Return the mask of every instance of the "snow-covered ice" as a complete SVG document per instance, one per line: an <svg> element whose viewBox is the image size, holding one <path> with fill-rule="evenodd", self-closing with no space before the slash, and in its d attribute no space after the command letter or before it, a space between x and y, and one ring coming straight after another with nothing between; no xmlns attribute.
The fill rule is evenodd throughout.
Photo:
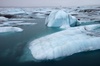
<svg viewBox="0 0 100 66"><path fill-rule="evenodd" d="M46 16L46 15L42 13L39 13L35 14L35 17L40 18L45 18Z"/></svg>
<svg viewBox="0 0 100 66"><path fill-rule="evenodd" d="M21 21L30 20L34 20L36 19L24 18L12 18L8 20L13 21Z"/></svg>
<svg viewBox="0 0 100 66"><path fill-rule="evenodd" d="M88 29L91 31L88 31L92 33L93 31L94 30L100 29L100 25L99 27L98 24L96 28L96 25L88 25L90 26L85 26L85 27L83 26L79 27L75 27L69 28L66 30L61 31L56 33L54 33L50 35L45 36L34 40L30 42L29 47L30 50L33 56L33 60L35 58L37 60L47 60L54 59L67 56L71 55L75 53L86 51L95 50L100 49L100 43L99 45L100 41L100 37L98 36L92 35L92 36L88 34L88 32L85 28L86 27L88 28L86 29L90 28ZM100 30L99 30L99 34L96 35L100 35ZM93 29L92 31L92 29L90 30L91 26Z"/></svg>
<svg viewBox="0 0 100 66"><path fill-rule="evenodd" d="M38 23L27 22L21 21L7 21L0 24L1 27L6 26L13 26L26 25L34 25Z"/></svg>
<svg viewBox="0 0 100 66"><path fill-rule="evenodd" d="M45 22L47 22L45 24L49 27L61 27L62 28L63 27L64 28L72 26L76 26L77 20L75 17L68 14L64 11L62 10L55 10L53 11L52 11L48 17L47 17Z"/></svg>
<svg viewBox="0 0 100 66"><path fill-rule="evenodd" d="M34 25L38 23L36 23L16 23L16 25Z"/></svg>
<svg viewBox="0 0 100 66"><path fill-rule="evenodd" d="M3 22L8 20L8 18L1 16L0 17L0 22Z"/></svg>
<svg viewBox="0 0 100 66"><path fill-rule="evenodd" d="M85 29L89 31L92 31L100 29L100 24L96 24L96 26L94 23L93 25L85 26Z"/></svg>
<svg viewBox="0 0 100 66"><path fill-rule="evenodd" d="M21 14L26 13L23 9L19 8L2 8L2 11L1 9L0 14L11 14L9 15Z"/></svg>
<svg viewBox="0 0 100 66"><path fill-rule="evenodd" d="M18 27L0 27L0 33L7 33L18 32L22 32L24 30Z"/></svg>

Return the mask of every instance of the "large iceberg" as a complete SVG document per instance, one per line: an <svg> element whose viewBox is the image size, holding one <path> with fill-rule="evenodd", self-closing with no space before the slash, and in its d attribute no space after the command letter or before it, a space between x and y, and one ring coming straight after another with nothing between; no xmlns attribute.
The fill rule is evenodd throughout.
<svg viewBox="0 0 100 66"><path fill-rule="evenodd" d="M30 50L33 56L33 58L35 58L37 60L49 60L58 58L67 56L71 55L75 53L86 51L95 50L100 49L100 25L90 25L88 26L83 26L79 27L69 28L66 30L55 33L54 34L48 35L47 36L36 39L35 40L30 42L29 47ZM98 31L98 33L95 33L95 31Z"/></svg>
<svg viewBox="0 0 100 66"><path fill-rule="evenodd" d="M7 33L18 32L22 32L24 30L18 27L0 27L0 33Z"/></svg>
<svg viewBox="0 0 100 66"><path fill-rule="evenodd" d="M64 10L56 10L52 11L48 17L46 19L45 24L49 27L59 27L64 28L72 26L72 27L76 26L77 22L77 20L73 15L72 17L69 13L68 15Z"/></svg>

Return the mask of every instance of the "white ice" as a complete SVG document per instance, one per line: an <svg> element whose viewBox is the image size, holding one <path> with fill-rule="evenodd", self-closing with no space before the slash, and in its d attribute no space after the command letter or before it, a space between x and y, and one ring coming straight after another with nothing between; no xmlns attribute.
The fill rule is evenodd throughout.
<svg viewBox="0 0 100 66"><path fill-rule="evenodd" d="M45 14L41 13L37 13L36 15L35 13L35 17L40 18L45 18L46 17Z"/></svg>
<svg viewBox="0 0 100 66"><path fill-rule="evenodd" d="M45 24L49 27L61 27L62 28L63 27L64 28L72 26L76 26L77 19L73 16L69 15L69 14L62 10L55 10L53 11L52 11L48 17L47 17L45 22L47 22Z"/></svg>
<svg viewBox="0 0 100 66"><path fill-rule="evenodd" d="M0 27L0 33L7 33L18 32L22 32L24 30L18 27Z"/></svg>
<svg viewBox="0 0 100 66"><path fill-rule="evenodd" d="M8 14L12 15L19 14L25 14L26 13L23 9L19 8L2 8L2 10L0 12L2 14Z"/></svg>
<svg viewBox="0 0 100 66"><path fill-rule="evenodd" d="M1 27L6 26L13 26L26 25L34 25L38 23L27 22L21 21L7 21L0 24Z"/></svg>
<svg viewBox="0 0 100 66"><path fill-rule="evenodd" d="M46 14L50 13L50 11L54 10L51 8L37 8L32 11L35 13L39 13Z"/></svg>
<svg viewBox="0 0 100 66"><path fill-rule="evenodd" d="M85 26L84 28L84 26L79 27L69 28L66 30L51 34L52 35L48 35L34 40L30 42L29 47L30 50L33 56L36 60L47 60L54 59L67 56L71 55L75 53L86 51L95 50L100 49L100 36L99 38L100 34L98 34L99 36L91 35L93 36L89 35L91 31L91 34L95 29L96 31L98 26L99 28L97 29L100 29L100 25L97 25L97 27L93 25L88 25L90 26ZM87 29L91 27L93 28L97 28L92 30L88 29L90 30L88 35L88 32L85 27L87 27L88 27ZM98 32L100 33L100 31Z"/></svg>
<svg viewBox="0 0 100 66"><path fill-rule="evenodd" d="M8 20L13 21L21 21L30 20L34 20L36 19L24 18L11 18Z"/></svg>
<svg viewBox="0 0 100 66"><path fill-rule="evenodd" d="M96 24L96 25L85 26L85 29L89 31L92 31L100 29L100 24Z"/></svg>
<svg viewBox="0 0 100 66"><path fill-rule="evenodd" d="M16 25L34 25L38 23L36 23L16 23Z"/></svg>
<svg viewBox="0 0 100 66"><path fill-rule="evenodd" d="M8 20L8 18L1 16L0 17L0 22L3 22Z"/></svg>

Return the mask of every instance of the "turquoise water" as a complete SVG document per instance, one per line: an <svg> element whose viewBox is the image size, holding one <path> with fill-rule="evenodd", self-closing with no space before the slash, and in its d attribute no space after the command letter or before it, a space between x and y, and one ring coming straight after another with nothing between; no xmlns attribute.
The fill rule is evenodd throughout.
<svg viewBox="0 0 100 66"><path fill-rule="evenodd" d="M23 32L10 34L0 35L0 66L100 66L100 50L90 52L86 52L75 54L74 55L59 59L53 60L44 61L38 62L33 61L33 58L28 48L28 44L30 41L40 37L44 37L43 36L51 34L62 30L55 28L50 28L46 27L44 23L45 19L37 19L29 22L33 22L38 24L35 25L27 26L18 26L23 29L25 30Z"/></svg>

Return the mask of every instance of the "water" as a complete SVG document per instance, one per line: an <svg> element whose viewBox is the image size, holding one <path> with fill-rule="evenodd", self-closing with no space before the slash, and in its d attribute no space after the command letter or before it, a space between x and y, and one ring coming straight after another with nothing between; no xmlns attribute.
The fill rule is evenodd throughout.
<svg viewBox="0 0 100 66"><path fill-rule="evenodd" d="M33 58L28 48L28 44L30 41L43 36L54 33L58 31L62 31L60 29L54 28L47 28L44 23L44 20L46 19L37 19L29 22L35 22L39 24L28 26L18 26L24 29L24 31L20 33L16 33L7 35L0 35L0 66L99 66L100 64L100 50L89 52L78 53L71 56L66 57L64 58L60 58L60 61L59 59L53 60L44 61L38 62L33 61Z"/></svg>

